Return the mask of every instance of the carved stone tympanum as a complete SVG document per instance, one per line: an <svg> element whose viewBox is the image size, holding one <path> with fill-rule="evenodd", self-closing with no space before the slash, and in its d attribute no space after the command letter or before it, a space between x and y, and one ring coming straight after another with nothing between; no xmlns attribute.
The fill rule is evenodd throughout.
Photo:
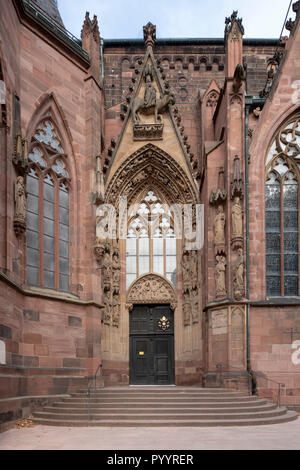
<svg viewBox="0 0 300 470"><path fill-rule="evenodd" d="M171 308L176 308L176 296L174 290L172 286L167 280L163 278L158 275L152 274L148 274L139 278L132 286L129 291L127 298L127 304L170 304Z"/></svg>

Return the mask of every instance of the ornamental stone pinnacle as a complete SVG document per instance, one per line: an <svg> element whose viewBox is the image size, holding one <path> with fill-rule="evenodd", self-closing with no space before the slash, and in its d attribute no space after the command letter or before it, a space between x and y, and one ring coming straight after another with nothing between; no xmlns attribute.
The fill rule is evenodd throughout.
<svg viewBox="0 0 300 470"><path fill-rule="evenodd" d="M146 47L151 46L149 47L153 47L156 40L156 26L154 25L150 22L149 21L147 25L143 27L144 37L144 39Z"/></svg>

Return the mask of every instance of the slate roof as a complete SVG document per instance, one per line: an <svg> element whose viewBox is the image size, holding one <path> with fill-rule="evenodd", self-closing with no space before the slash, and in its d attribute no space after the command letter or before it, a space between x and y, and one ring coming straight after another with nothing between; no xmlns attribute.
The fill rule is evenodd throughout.
<svg viewBox="0 0 300 470"><path fill-rule="evenodd" d="M58 23L62 26L64 27L64 25L58 9L57 2L54 0L32 0L32 2L36 4Z"/></svg>

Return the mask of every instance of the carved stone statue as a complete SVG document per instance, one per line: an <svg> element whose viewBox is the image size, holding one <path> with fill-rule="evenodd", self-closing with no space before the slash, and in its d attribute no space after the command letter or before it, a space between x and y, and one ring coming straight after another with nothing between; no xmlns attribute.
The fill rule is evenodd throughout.
<svg viewBox="0 0 300 470"><path fill-rule="evenodd" d="M244 294L244 262L243 249L239 248L241 249L238 249L238 259L233 271L233 281L234 295L236 299L237 300L241 300Z"/></svg>
<svg viewBox="0 0 300 470"><path fill-rule="evenodd" d="M215 245L225 245L225 231L226 217L222 205L218 206L217 214L214 221L214 241Z"/></svg>
<svg viewBox="0 0 300 470"><path fill-rule="evenodd" d="M118 300L118 296L114 296L113 308L112 317L112 326L117 328L119 327L120 319L120 305Z"/></svg>
<svg viewBox="0 0 300 470"><path fill-rule="evenodd" d="M24 178L22 176L18 176L15 183L15 220L24 221L25 223L26 219L26 191L24 182Z"/></svg>
<svg viewBox="0 0 300 470"><path fill-rule="evenodd" d="M156 105L156 91L154 87L150 81L149 80L146 84L146 87L144 97L144 107L146 108L150 108Z"/></svg>
<svg viewBox="0 0 300 470"><path fill-rule="evenodd" d="M232 208L232 238L242 238L243 236L243 222L242 209L240 203L240 198L235 196L234 201Z"/></svg>
<svg viewBox="0 0 300 470"><path fill-rule="evenodd" d="M243 67L241 64L237 64L236 68L235 68L233 84L232 83L232 88L234 92L235 93L239 92L240 89L242 85L242 83L245 79L245 72Z"/></svg>
<svg viewBox="0 0 300 470"><path fill-rule="evenodd" d="M102 240L97 237L96 238L96 243L94 247L94 251L95 257L97 261L101 266L103 259L103 258L105 251L105 247Z"/></svg>
<svg viewBox="0 0 300 470"><path fill-rule="evenodd" d="M108 244L105 246L105 250L103 260L103 267L102 271L103 281L103 287L104 291L109 291L111 287L112 277L112 265L110 249L109 245Z"/></svg>
<svg viewBox="0 0 300 470"><path fill-rule="evenodd" d="M17 237L21 236L25 232L26 226L26 191L23 176L18 176L15 183L15 193L14 197L15 201L14 227L15 233Z"/></svg>
<svg viewBox="0 0 300 470"><path fill-rule="evenodd" d="M110 292L108 291L104 291L103 296L103 302L105 306L104 309L104 313L103 320L105 325L109 326L111 323L111 313L110 296Z"/></svg>
<svg viewBox="0 0 300 470"><path fill-rule="evenodd" d="M151 89L147 93L147 87L146 89L145 96L147 99L147 105L145 105L145 100L137 96L132 102L131 109L133 119L135 124L139 124L141 122L138 113L139 112L147 115L154 114L155 119L155 123L162 122L161 114L167 109L168 105L174 103L174 96L169 93L164 94L161 98L156 98L156 92L154 88L150 82ZM155 103L154 100L154 91L155 93Z"/></svg>
<svg viewBox="0 0 300 470"><path fill-rule="evenodd" d="M119 294L120 282L120 268L119 251L116 247L113 252L112 265L112 279L114 291L115 292L118 294Z"/></svg>
<svg viewBox="0 0 300 470"><path fill-rule="evenodd" d="M226 260L225 256L219 255L215 257L217 262L215 269L216 292L216 297L224 297L226 294Z"/></svg>

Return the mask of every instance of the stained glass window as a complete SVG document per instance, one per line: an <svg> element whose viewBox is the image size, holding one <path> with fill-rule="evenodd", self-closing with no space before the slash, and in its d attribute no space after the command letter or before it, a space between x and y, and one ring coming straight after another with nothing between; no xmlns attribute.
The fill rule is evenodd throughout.
<svg viewBox="0 0 300 470"><path fill-rule="evenodd" d="M299 217L298 213L299 199L299 183L300 143L300 127L299 118L291 121L279 131L270 148L267 160L267 175L265 197L266 239L266 284L267 296L299 296L299 248L298 244L299 234Z"/></svg>
<svg viewBox="0 0 300 470"><path fill-rule="evenodd" d="M27 207L27 247L26 251L27 263L27 281L28 285L60 290L69 291L69 175L64 161L66 157L63 153L61 141L52 122L48 119L39 125L33 137L29 154L30 171L27 177L27 190L28 194Z"/></svg>

